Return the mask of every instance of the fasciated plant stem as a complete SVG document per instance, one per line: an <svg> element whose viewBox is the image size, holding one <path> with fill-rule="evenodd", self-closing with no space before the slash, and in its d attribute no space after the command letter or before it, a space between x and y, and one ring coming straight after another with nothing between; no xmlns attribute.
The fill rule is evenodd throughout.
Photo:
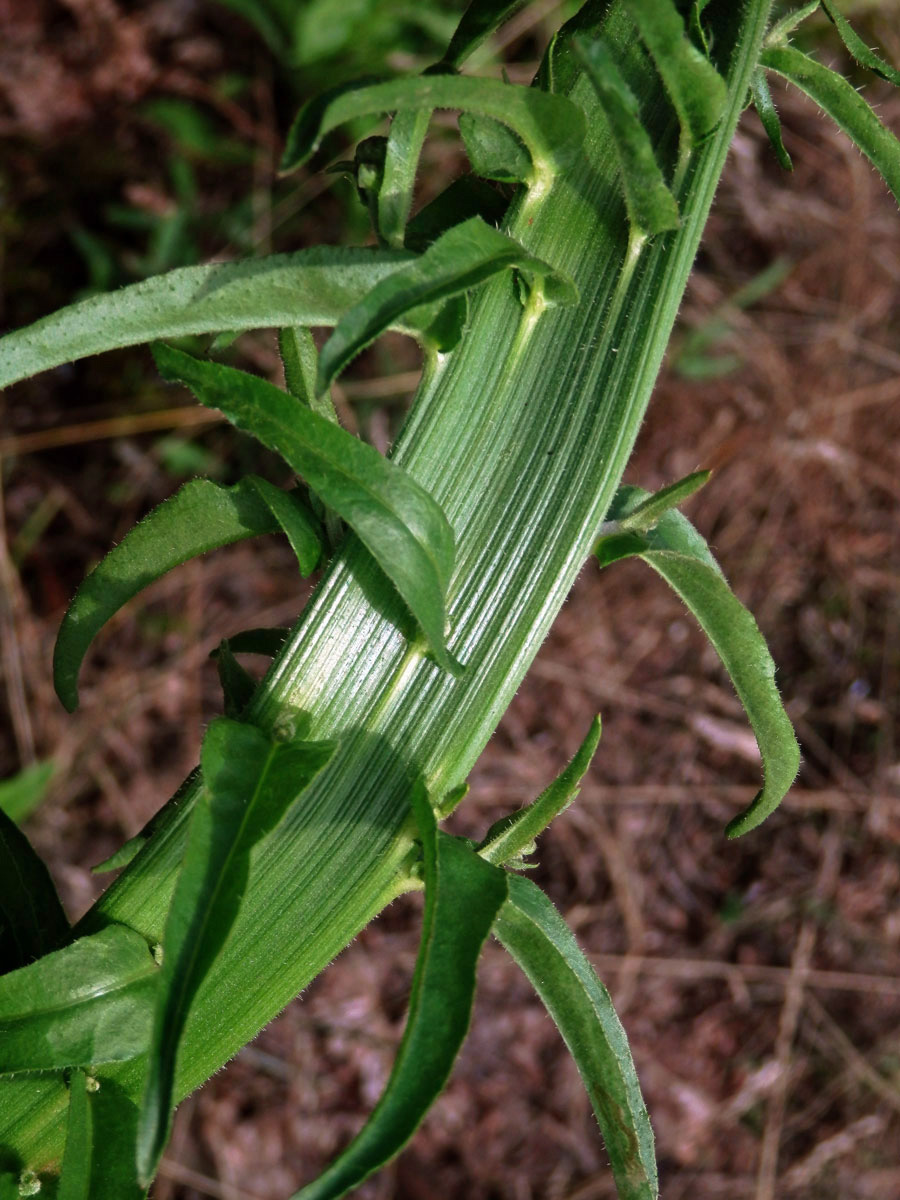
<svg viewBox="0 0 900 1200"><path fill-rule="evenodd" d="M734 38L725 62L729 105L721 124L686 164L680 186L681 228L640 245L630 241L612 150L592 86L578 74L569 95L587 113L588 138L580 164L555 180L540 203L514 206L507 228L529 251L575 279L582 299L572 308L523 309L511 276L502 276L479 293L461 346L431 363L393 456L443 507L457 535L457 566L451 589L448 644L467 671L455 679L410 643L412 624L401 604L373 604L379 570L358 541L350 535L258 693L248 717L268 731L308 718L310 738L338 740L338 753L277 830L254 851L247 899L228 944L207 979L190 1017L178 1067L179 1093L185 1095L213 1073L314 978L394 894L414 837L409 807L410 789L421 778L436 801L464 780L505 710L591 549L638 432L757 60L770 8L769 0L749 0L723 24L722 39ZM169 805L144 848L81 923L79 933L120 921L158 942L179 866L193 793L190 787ZM49 1078L0 1083L0 1140L37 1169L52 1168L61 1155L65 1086ZM638 48L623 48L623 58L663 154L675 158L677 133ZM142 1081L141 1059L103 1071L121 1090L122 1104L136 1104ZM625 45L627 27L621 6L612 5L603 35Z"/></svg>

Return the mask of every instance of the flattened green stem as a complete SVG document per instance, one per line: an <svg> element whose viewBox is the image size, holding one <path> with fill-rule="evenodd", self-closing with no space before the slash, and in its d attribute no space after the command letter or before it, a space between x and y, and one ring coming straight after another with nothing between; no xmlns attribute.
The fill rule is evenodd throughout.
<svg viewBox="0 0 900 1200"><path fill-rule="evenodd" d="M533 254L574 277L583 298L578 306L550 309L538 319L523 349L510 361L524 314L509 277L490 282L474 304L469 332L453 355L435 357L393 456L446 507L458 535L457 580L450 615L471 669L456 681L424 658L394 687L408 648L389 598L373 590L375 576L356 540L349 537L254 701L253 718L267 728L303 709L313 716L309 736L341 739L334 762L251 865L248 897L226 948L201 989L187 1026L178 1069L177 1093L184 1096L222 1065L314 977L388 900L413 844L407 803L413 770L427 778L432 795L445 795L465 779L523 678L586 558L617 487L648 401L757 59L769 14L769 0L751 0L730 12L726 29L717 31L717 49L728 62L729 94L724 119L692 160L680 198L682 226L671 236L645 248L621 319L610 329L606 318L626 251L625 220L613 147L602 134L592 87L573 71L571 96L587 113L588 138L573 173L555 180L549 202L530 211L514 207L505 228ZM85 931L113 918L126 921L158 942L184 847L185 825L197 790L190 788L164 813L152 837L83 922ZM57 1162L63 1145L65 1089L41 1079L0 1095L0 1141L38 1167ZM656 114L643 54L628 48L634 30L616 3L602 31L622 48L621 69L631 89L646 98L645 111ZM114 1078L128 1095L141 1092L140 1065L117 1067Z"/></svg>

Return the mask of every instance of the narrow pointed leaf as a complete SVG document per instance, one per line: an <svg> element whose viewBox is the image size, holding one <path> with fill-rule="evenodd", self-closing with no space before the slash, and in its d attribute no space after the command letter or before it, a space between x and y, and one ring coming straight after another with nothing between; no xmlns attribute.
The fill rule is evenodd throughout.
<svg viewBox="0 0 900 1200"><path fill-rule="evenodd" d="M181 268L119 290L78 302L0 339L0 388L43 371L93 354L163 338L292 325L331 326L374 285L412 258L410 254L400 250L321 247L244 262Z"/></svg>
<svg viewBox="0 0 900 1200"><path fill-rule="evenodd" d="M457 68L493 33L525 6L528 0L472 0L462 16L442 61Z"/></svg>
<svg viewBox="0 0 900 1200"><path fill-rule="evenodd" d="M672 0L628 0L628 6L660 75L681 123L682 129L692 143L699 143L711 132L723 115L727 99L727 91L724 79L689 39L681 16Z"/></svg>
<svg viewBox="0 0 900 1200"><path fill-rule="evenodd" d="M251 849L277 826L290 806L334 755L333 743L273 742L257 727L220 717L209 726L201 751L201 768L204 786L192 815L183 865L175 887L163 940L164 954L139 1129L138 1152L139 1177L144 1184L150 1183L169 1135L178 1048L194 998L226 940L243 903Z"/></svg>
<svg viewBox="0 0 900 1200"><path fill-rule="evenodd" d="M278 528L285 534L297 559L300 575L307 576L312 574L318 564L322 550L318 524L306 504L293 492L287 492L259 477L250 475L245 478L246 485L255 492L264 506L274 518Z"/></svg>
<svg viewBox="0 0 900 1200"><path fill-rule="evenodd" d="M478 854L491 863L504 864L530 851L537 836L576 799L581 781L589 767L600 739L602 728L599 715L594 720L587 736L571 761L555 781L532 803L519 811L502 818L491 827L482 842L476 847Z"/></svg>
<svg viewBox="0 0 900 1200"><path fill-rule="evenodd" d="M66 1129L66 1140L57 1200L92 1200L91 1183L93 1156L94 1133L91 1095L88 1090L88 1078L82 1070L75 1070L72 1074L69 1084L69 1102Z"/></svg>
<svg viewBox="0 0 900 1200"><path fill-rule="evenodd" d="M131 598L167 572L191 558L246 538L279 531L284 527L256 485L269 486L249 476L230 488L202 479L192 480L144 517L81 583L61 625L54 652L54 682L59 698L70 712L78 705L77 679L84 656L97 632ZM281 518L289 514L292 545L309 573L319 556L320 547L314 519L300 499L279 493L285 499L279 506Z"/></svg>
<svg viewBox="0 0 900 1200"><path fill-rule="evenodd" d="M900 72L884 60L863 41L832 0L821 0L821 6L836 28L845 46L853 58L862 66L870 70L895 86L900 86Z"/></svg>
<svg viewBox="0 0 900 1200"><path fill-rule="evenodd" d="M821 0L808 0L808 2L800 7L790 11L773 24L765 39L764 46L767 47L786 44L789 34L803 22L818 11L821 6Z"/></svg>
<svg viewBox="0 0 900 1200"><path fill-rule="evenodd" d="M0 809L0 974L23 967L60 946L68 938L70 927L46 865L33 848L26 836L6 813Z"/></svg>
<svg viewBox="0 0 900 1200"><path fill-rule="evenodd" d="M726 834L734 838L755 828L775 809L791 786L799 768L799 750L790 721L782 705L775 681L775 665L753 616L735 596L701 535L682 514L672 509L664 514L655 528L645 534L629 533L600 539L596 552L601 566L622 557L638 554L668 582L694 615L721 658L750 721L760 749L765 783L748 808L728 824ZM626 487L619 490L609 514L615 519L624 517L648 495L642 489ZM631 539L630 545L623 542L622 537Z"/></svg>
<svg viewBox="0 0 900 1200"><path fill-rule="evenodd" d="M154 998L159 972L144 938L123 925L111 925L99 933L87 936L22 968L0 978L0 1073L86 1067L98 1063L128 1060L146 1051L149 1039Z"/></svg>
<svg viewBox="0 0 900 1200"><path fill-rule="evenodd" d="M393 119L387 141L382 177L377 199L377 212L378 232L387 245L397 247L404 246L406 225L410 214L419 159L431 116L430 109L399 112Z"/></svg>
<svg viewBox="0 0 900 1200"><path fill-rule="evenodd" d="M705 470L692 473L650 495L639 503L617 522L620 529L643 533L655 527L664 514L693 495L707 483L711 476L711 471Z"/></svg>
<svg viewBox="0 0 900 1200"><path fill-rule="evenodd" d="M584 119L581 110L567 99L532 88L511 85L488 79L435 74L337 91L311 101L300 110L289 133L281 167L286 172L297 168L310 158L326 134L343 123L362 116L413 110L455 109L493 118L508 126L523 140L531 156L533 171L530 182L549 178L574 160L584 136Z"/></svg>
<svg viewBox="0 0 900 1200"><path fill-rule="evenodd" d="M427 797L421 788L413 802L424 851L425 905L421 942L413 980L407 1024L387 1086L368 1122L339 1158L319 1178L300 1191L293 1200L331 1200L346 1194L399 1152L406 1145L446 1083L469 1026L474 995L476 966L480 952L507 894L507 875L475 855L466 843L439 832Z"/></svg>
<svg viewBox="0 0 900 1200"><path fill-rule="evenodd" d="M751 88L754 106L781 166L787 170L793 170L793 163L783 143L781 124L773 101L764 70L759 67L754 73Z"/></svg>
<svg viewBox="0 0 900 1200"><path fill-rule="evenodd" d="M163 378L185 383L203 403L219 408L231 422L280 454L330 508L340 515L361 539L396 588L423 631L437 660L449 670L459 669L444 645L445 599L453 567L454 551L452 530L438 504L402 470L385 460L378 452L333 423L308 410L294 398L261 379L237 370L198 360L170 347L156 346L153 353Z"/></svg>
<svg viewBox="0 0 900 1200"><path fill-rule="evenodd" d="M560 1031L584 1081L606 1145L620 1200L653 1200L658 1194L653 1135L625 1033L608 993L596 975L558 911L540 889L525 877L509 876L509 897L493 927L495 934L528 977Z"/></svg>
<svg viewBox="0 0 900 1200"><path fill-rule="evenodd" d="M667 185L655 155L649 135L641 119L638 102L622 76L611 50L602 39L574 38L573 45L576 55L581 61L596 92L608 124L617 156L630 224L637 232L649 236L677 228L679 223L678 207L674 196Z"/></svg>
<svg viewBox="0 0 900 1200"><path fill-rule="evenodd" d="M55 763L51 760L43 760L23 769L16 774L0 782L0 810L18 825L22 823L44 800L55 770Z"/></svg>
<svg viewBox="0 0 900 1200"><path fill-rule="evenodd" d="M874 111L845 78L791 46L774 46L762 51L761 64L783 76L807 94L846 133L861 152L866 155L881 174L900 204L900 142L882 123Z"/></svg>
<svg viewBox="0 0 900 1200"><path fill-rule="evenodd" d="M515 267L529 279L538 279L548 303L574 303L578 296L570 280L545 263L527 253L519 243L488 225L477 216L447 231L412 264L393 278L374 288L369 295L342 318L320 355L317 389L324 390L341 370L373 339L410 310L450 299L483 282L501 271Z"/></svg>

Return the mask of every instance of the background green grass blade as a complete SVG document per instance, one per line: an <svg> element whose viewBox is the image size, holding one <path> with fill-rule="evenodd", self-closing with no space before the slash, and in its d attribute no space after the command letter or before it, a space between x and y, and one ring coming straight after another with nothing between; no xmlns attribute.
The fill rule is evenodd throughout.
<svg viewBox="0 0 900 1200"><path fill-rule="evenodd" d="M494 933L529 978L560 1031L582 1077L606 1144L620 1200L651 1200L658 1195L653 1135L625 1033L608 993L596 975L558 911L540 889L529 880L519 876L509 876L509 897L495 923Z"/></svg>
<svg viewBox="0 0 900 1200"><path fill-rule="evenodd" d="M289 132L281 168L286 173L304 164L317 149L325 135L342 124L359 117L421 109L456 109L499 120L513 130L524 142L531 156L535 178L549 176L573 162L584 136L584 118L580 109L563 97L548 94L537 89L509 85L495 80L447 75L429 75L346 89L312 100L300 110Z"/></svg>
<svg viewBox="0 0 900 1200"><path fill-rule="evenodd" d="M836 28L849 53L862 66L870 70L895 86L900 86L900 72L884 60L865 43L832 0L821 0L821 6Z"/></svg>
<svg viewBox="0 0 900 1200"><path fill-rule="evenodd" d="M62 945L68 939L70 927L46 865L33 848L26 836L4 811L0 809L0 974L22 967Z"/></svg>
<svg viewBox="0 0 900 1200"><path fill-rule="evenodd" d="M0 1173L0 1200L21 1200L17 1176L6 1172Z"/></svg>
<svg viewBox="0 0 900 1200"><path fill-rule="evenodd" d="M375 288L340 320L320 355L317 391L324 391L340 371L378 335L412 310L453 298L504 270L516 268L528 277L540 279L549 302L574 303L577 298L573 283L547 264L531 256L513 239L486 224L480 217L473 217L447 231L414 262Z"/></svg>
<svg viewBox="0 0 900 1200"><path fill-rule="evenodd" d="M421 789L413 802L423 846L425 878L425 909L421 942L413 980L407 1024L387 1086L368 1122L339 1158L319 1178L296 1194L293 1200L331 1200L356 1187L403 1148L446 1083L469 1026L474 995L476 966L480 952L507 894L507 875L474 854L468 844L439 832L427 797Z"/></svg>
<svg viewBox="0 0 900 1200"><path fill-rule="evenodd" d="M94 1135L91 1095L88 1091L88 1078L82 1070L75 1070L72 1074L69 1084L69 1103L66 1130L66 1140L57 1200L92 1200L91 1184Z"/></svg>
<svg viewBox="0 0 900 1200"><path fill-rule="evenodd" d="M111 925L99 933L88 936L0 979L0 1073L84 1067L97 1063L129 1060L146 1051L150 1031L154 998L159 972L144 938L123 925Z"/></svg>
<svg viewBox="0 0 900 1200"><path fill-rule="evenodd" d="M219 408L231 422L280 454L296 472L304 476L311 489L355 531L395 587L423 631L438 662L449 670L459 669L445 647L445 600L454 561L453 533L445 516L434 500L402 470L385 460L378 452L333 423L310 411L293 397L261 379L227 367L200 361L170 347L156 346L153 353L163 378L185 383L203 403Z"/></svg>
<svg viewBox="0 0 900 1200"><path fill-rule="evenodd" d="M574 801L578 794L578 786L589 767L603 731L599 715L594 720L587 736L571 761L555 781L544 790L534 802L517 812L502 818L492 826L476 849L479 854L489 862L500 865L528 852L539 834Z"/></svg>
<svg viewBox="0 0 900 1200"><path fill-rule="evenodd" d="M14 775L0 782L0 810L18 825L40 806L46 794L56 768L53 760L43 760L24 768Z"/></svg>
<svg viewBox="0 0 900 1200"><path fill-rule="evenodd" d="M525 6L528 0L472 0L463 14L444 55L442 61L457 68L495 31Z"/></svg>
<svg viewBox="0 0 900 1200"><path fill-rule="evenodd" d="M781 166L787 170L793 170L793 163L784 145L780 121L773 101L764 70L760 68L754 72L751 90L754 106Z"/></svg>
<svg viewBox="0 0 900 1200"><path fill-rule="evenodd" d="M610 129L620 169L627 210L632 227L639 233L653 235L677 228L679 223L678 207L674 196L667 185L655 155L649 135L641 120L637 99L624 80L610 48L603 40L578 37L572 40L575 53L584 66L598 97Z"/></svg>
<svg viewBox="0 0 900 1200"><path fill-rule="evenodd" d="M736 837L756 827L776 808L792 784L799 768L799 750L791 723L783 707L775 681L775 665L754 618L732 591L702 536L682 514L672 509L663 514L655 528L645 534L629 533L600 539L597 548L598 560L602 566L618 558L638 554L666 580L696 618L722 660L749 719L760 749L765 783L748 808L727 825L727 836ZM619 490L609 514L615 519L625 517L649 497L640 488L626 487Z"/></svg>
<svg viewBox="0 0 900 1200"><path fill-rule="evenodd" d="M639 32L653 59L681 123L682 129L689 137L691 143L697 144L709 134L724 114L727 96L725 81L689 39L682 18L672 0L628 0L628 7L638 26Z"/></svg>
<svg viewBox="0 0 900 1200"><path fill-rule="evenodd" d="M882 176L896 199L900 204L900 141L883 125L874 111L845 78L791 46L772 46L763 51L760 61L763 66L776 72L803 91L846 133L861 152L867 156Z"/></svg>
<svg viewBox="0 0 900 1200"><path fill-rule="evenodd" d="M54 682L59 699L70 712L78 705L77 679L84 656L97 632L127 601L170 570L193 557L249 537L280 531L284 527L268 502L270 493L263 499L252 476L229 488L202 479L192 480L144 517L101 561L79 586L62 622L54 649ZM279 515L290 505L291 540L307 565L314 559L313 548L320 545L313 516L305 511L301 501L286 496Z"/></svg>
<svg viewBox="0 0 900 1200"><path fill-rule="evenodd" d="M412 257L404 250L320 247L241 263L181 268L130 286L76 303L0 339L0 388L50 368L109 350L164 338L293 325L330 326L377 283Z"/></svg>
<svg viewBox="0 0 900 1200"><path fill-rule="evenodd" d="M177 1051L193 1000L226 939L242 905L248 876L250 849L275 828L289 807L334 754L334 743L274 742L255 727L220 717L209 726L200 754L204 787L191 819L186 850L167 919L163 941L164 958L155 1013L138 1139L138 1178L147 1185L152 1178L170 1132Z"/></svg>

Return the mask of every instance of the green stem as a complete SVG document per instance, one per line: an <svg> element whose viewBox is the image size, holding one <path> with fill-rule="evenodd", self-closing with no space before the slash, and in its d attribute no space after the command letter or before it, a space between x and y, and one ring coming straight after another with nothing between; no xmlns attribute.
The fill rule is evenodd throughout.
<svg viewBox="0 0 900 1200"><path fill-rule="evenodd" d="M542 204L512 211L508 231L534 253L575 278L583 298L575 307L547 309L535 320L522 309L511 277L487 285L473 306L470 329L457 350L432 365L395 451L395 459L440 500L457 534L458 566L452 589L450 648L468 667L460 680L443 672L423 655L409 653L410 620L398 602L385 606L383 581L359 542L349 537L257 695L252 717L266 729L285 723L301 710L312 718L311 738L338 738L340 750L297 807L254 857L245 907L192 1012L179 1061L179 1091L187 1094L224 1063L316 975L397 890L396 877L413 844L408 799L413 779L423 777L432 795L443 795L464 780L519 685L586 557L627 462L658 371L757 58L770 7L769 0L750 0L740 7L728 69L730 107L717 131L692 155L681 192L682 228L645 245L626 262L628 236L615 159L591 84L576 74L570 95L587 112L589 135L579 166L555 181ZM181 855L192 794L189 788L163 815L150 841L82 922L83 932L114 919L159 940ZM39 1169L58 1162L63 1136L64 1091L56 1080L30 1080L12 1090L0 1083L0 1141ZM647 93L652 84L621 5L612 5L603 32L622 46L629 85L642 97L663 142L672 126L665 103ZM140 1062L101 1071L134 1098L141 1088Z"/></svg>

